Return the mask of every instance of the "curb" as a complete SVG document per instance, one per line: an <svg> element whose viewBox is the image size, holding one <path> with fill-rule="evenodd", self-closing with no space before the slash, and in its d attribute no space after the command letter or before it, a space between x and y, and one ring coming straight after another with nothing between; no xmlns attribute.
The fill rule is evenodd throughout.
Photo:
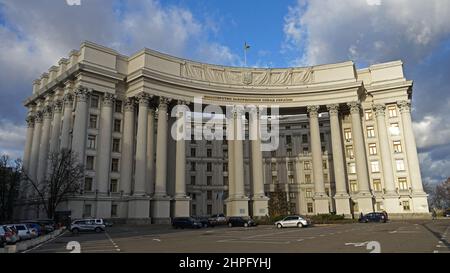
<svg viewBox="0 0 450 273"><path fill-rule="evenodd" d="M7 245L3 248L0 249L0 253L14 253L23 252L29 249L37 246L43 243L55 238L64 232L64 230L63 229L59 229L49 234L33 239L21 242L19 242L14 245Z"/></svg>

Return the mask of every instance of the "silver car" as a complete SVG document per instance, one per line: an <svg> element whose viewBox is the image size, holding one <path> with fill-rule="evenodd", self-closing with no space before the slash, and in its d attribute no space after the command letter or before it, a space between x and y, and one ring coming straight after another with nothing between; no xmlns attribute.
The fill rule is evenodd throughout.
<svg viewBox="0 0 450 273"><path fill-rule="evenodd" d="M9 228L15 228L16 231L17 229L17 233L21 241L22 240L27 240L32 238L32 235L30 231L26 225L24 224L15 224L13 225L8 225Z"/></svg>
<svg viewBox="0 0 450 273"><path fill-rule="evenodd" d="M286 217L282 220L276 222L275 225L278 228L292 227L296 227L300 228L309 226L311 224L309 220L301 216L295 215L293 216L288 216Z"/></svg>
<svg viewBox="0 0 450 273"><path fill-rule="evenodd" d="M96 219L83 219L81 220L76 220L71 223L70 230L72 233L76 234L80 232L84 232L93 231L97 232L97 233L105 231L106 227L103 223L103 222L96 221Z"/></svg>

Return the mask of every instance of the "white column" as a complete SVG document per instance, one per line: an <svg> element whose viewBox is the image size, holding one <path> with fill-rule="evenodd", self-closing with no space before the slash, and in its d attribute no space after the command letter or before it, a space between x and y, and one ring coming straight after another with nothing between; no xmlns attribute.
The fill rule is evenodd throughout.
<svg viewBox="0 0 450 273"><path fill-rule="evenodd" d="M61 132L61 141L60 148L63 149L69 149L70 147L70 132L72 124L73 99L73 95L70 93L66 93L68 94L65 94L63 99L64 105L63 124Z"/></svg>
<svg viewBox="0 0 450 273"><path fill-rule="evenodd" d="M31 153L33 138L33 134L35 125L34 116L31 112L26 119L27 125L26 140L24 153L23 160L23 167L27 174L29 175L29 165L31 157Z"/></svg>
<svg viewBox="0 0 450 273"><path fill-rule="evenodd" d="M252 196L253 216L263 216L268 215L268 199L265 195L264 188L264 181L263 176L264 169L263 164L263 160L261 148L260 127L260 123L258 110L259 109L255 108L250 111L249 116L249 135L251 143L251 149L252 155L251 159L252 165L252 173L253 191Z"/></svg>
<svg viewBox="0 0 450 273"><path fill-rule="evenodd" d="M175 186L174 207L174 211L175 217L185 217L189 216L190 204L190 200L186 195L186 181L185 177L186 171L186 149L185 145L186 139L186 125L185 123L187 102L183 101L178 101L177 115L176 128L176 165Z"/></svg>
<svg viewBox="0 0 450 273"><path fill-rule="evenodd" d="M125 103L124 110L124 124L122 144L121 157L122 164L121 165L121 175L120 188L121 192L125 195L130 195L131 189L132 173L134 149L134 131L135 109L134 104L135 102L133 98L128 98Z"/></svg>
<svg viewBox="0 0 450 273"><path fill-rule="evenodd" d="M37 181L37 171L39 159L39 150L41 137L42 125L43 119L42 112L38 110L35 116L35 127L33 135L32 146L30 161L29 166L29 176L33 181Z"/></svg>
<svg viewBox="0 0 450 273"><path fill-rule="evenodd" d="M329 213L329 200L325 190L323 175L322 152L320 134L319 122L318 118L319 112L319 106L308 106L307 109L309 116L310 129L311 147L312 155L313 175L315 190L314 197L315 209L315 213L318 214Z"/></svg>
<svg viewBox="0 0 450 273"><path fill-rule="evenodd" d="M135 178L134 195L139 196L144 196L145 194L146 173L147 163L147 159L146 155L147 149L147 127L148 111L149 97L146 93L141 93L138 97L139 104L138 121L137 129L136 150L136 159Z"/></svg>
<svg viewBox="0 0 450 273"><path fill-rule="evenodd" d="M229 114L227 112L227 125L228 151L228 197L226 201L226 212L227 216L233 215L234 211L232 199L234 198L235 194L235 174L234 169L235 171L234 162L234 141L235 121L233 115L233 113Z"/></svg>
<svg viewBox="0 0 450 273"><path fill-rule="evenodd" d="M37 175L37 180L40 184L45 178L47 169L47 165L49 160L49 152L48 154L49 149L50 133L52 117L52 107L48 104L44 107L43 114L44 119L42 129L42 133L41 142L39 150L39 159Z"/></svg>
<svg viewBox="0 0 450 273"><path fill-rule="evenodd" d="M52 128L50 144L50 153L52 154L58 152L59 148L59 144L61 129L61 118L62 108L63 102L60 100L56 100L54 103L54 107L53 111L54 113L53 117Z"/></svg>
<svg viewBox="0 0 450 273"><path fill-rule="evenodd" d="M105 93L103 97L100 118L100 126L98 147L97 162L96 179L97 185L96 190L97 188L99 194L104 196L108 194L109 190L109 177L110 171L111 153L112 131L112 121L113 107L115 99L113 94Z"/></svg>
<svg viewBox="0 0 450 273"><path fill-rule="evenodd" d="M235 121L236 131L235 129L236 136L234 145L235 171L235 196L239 198L245 197L244 176L244 171L243 148L243 139L245 138L245 134L242 130L244 125L243 124L243 109L236 108L235 117Z"/></svg>
<svg viewBox="0 0 450 273"><path fill-rule="evenodd" d="M370 191L366 149L365 150L364 133L362 129L361 118L360 104L357 102L351 102L347 104L349 105L351 115L352 123L352 132L353 138L356 167L358 186L359 190L357 200L360 212L364 213L373 212L373 208L372 195Z"/></svg>
<svg viewBox="0 0 450 273"><path fill-rule="evenodd" d="M405 148L408 164L408 169L411 181L411 185L413 198L413 211L417 213L429 213L428 203L427 198L427 194L424 192L420 170L420 167L415 139L413 132L411 116L411 105L409 101L399 101L397 103L400 110L402 123L403 131L405 142Z"/></svg>
<svg viewBox="0 0 450 273"><path fill-rule="evenodd" d="M148 111L147 138L147 174L146 193L150 196L154 193L155 181L155 111L153 107L150 107Z"/></svg>
<svg viewBox="0 0 450 273"><path fill-rule="evenodd" d="M88 108L87 101L89 97L89 91L86 89L81 87L75 92L76 98L76 104L75 117L73 129L72 150L76 155L80 164L85 164L85 155L87 135Z"/></svg>
<svg viewBox="0 0 450 273"><path fill-rule="evenodd" d="M336 213L339 215L344 215L347 217L351 217L350 202L349 195L347 189L346 183L345 166L344 164L345 160L343 152L343 148L341 134L342 132L340 127L339 112L339 105L337 104L327 105L329 113L330 118L331 140L331 144L333 159L334 178L335 178L336 193L334 197L336 204Z"/></svg>

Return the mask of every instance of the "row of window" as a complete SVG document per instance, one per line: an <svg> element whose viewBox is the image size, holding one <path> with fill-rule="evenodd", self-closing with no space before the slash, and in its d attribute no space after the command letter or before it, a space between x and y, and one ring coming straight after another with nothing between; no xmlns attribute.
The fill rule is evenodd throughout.
<svg viewBox="0 0 450 273"><path fill-rule="evenodd" d="M379 161L375 160L374 161L370 161L371 172L374 173L379 173L380 171L380 165ZM395 159L396 166L396 170L399 171L405 171L405 164L403 159ZM356 164L355 162L351 162L349 163L348 164L348 173L351 174L356 174Z"/></svg>
<svg viewBox="0 0 450 273"><path fill-rule="evenodd" d="M84 191L87 192L92 192L93 190L93 178L91 177L85 177L84 186ZM118 191L119 184L118 183L118 179L111 179L110 182L109 188L109 192L113 193L117 193Z"/></svg>
<svg viewBox="0 0 450 273"><path fill-rule="evenodd" d="M95 150L97 146L97 136L93 135L89 135L88 138L87 144L87 148L90 149ZM120 152L120 139L116 138L114 138L112 142L112 151L118 153Z"/></svg>
<svg viewBox="0 0 450 273"><path fill-rule="evenodd" d="M92 205L90 204L84 204L83 211L83 218L91 217L93 216L92 211ZM117 217L118 215L118 205L116 204L112 204L111 207L111 217Z"/></svg>
<svg viewBox="0 0 450 273"><path fill-rule="evenodd" d="M398 177L398 182L399 190L404 191L409 190L409 186L407 180L408 179L404 177L400 177L399 179ZM381 180L379 179L374 179L372 182L372 189L377 192L381 192L382 190ZM358 192L358 184L356 180L350 180L349 183L350 187L350 191L351 193L355 193Z"/></svg>
<svg viewBox="0 0 450 273"><path fill-rule="evenodd" d="M98 129L98 116L94 114L91 114L89 117L89 128L92 129ZM121 122L123 122L119 119L114 119L113 126L113 132L121 132Z"/></svg>
<svg viewBox="0 0 450 273"><path fill-rule="evenodd" d="M397 107L394 105L388 105L387 108L388 112L388 116L391 118L393 118L397 117ZM373 111L370 109L368 109L364 111L365 115L365 119L366 121L373 120Z"/></svg>
<svg viewBox="0 0 450 273"><path fill-rule="evenodd" d="M94 168L95 157L93 156L87 156L86 159L86 167L85 165L86 170L93 171L95 167ZM112 158L111 161L111 166L110 171L113 172L119 172L119 159L117 158Z"/></svg>
<svg viewBox="0 0 450 273"><path fill-rule="evenodd" d="M397 123L391 123L389 129L390 135L393 136L398 136L400 135L400 131L399 124ZM366 127L366 130L367 138L375 138L376 136L374 126L370 125ZM352 132L350 128L345 128L344 131L344 137L347 142L350 142L352 139Z"/></svg>
<svg viewBox="0 0 450 273"><path fill-rule="evenodd" d="M98 109L99 107L99 96L95 95L92 95L90 98L90 107L93 108ZM117 113L121 113L122 111L123 105L122 101L118 100L115 100L114 109L115 112Z"/></svg>

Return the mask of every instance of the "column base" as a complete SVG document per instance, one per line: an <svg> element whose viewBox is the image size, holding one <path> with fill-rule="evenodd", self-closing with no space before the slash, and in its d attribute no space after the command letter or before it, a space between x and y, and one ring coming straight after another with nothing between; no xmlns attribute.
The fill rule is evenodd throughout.
<svg viewBox="0 0 450 273"><path fill-rule="evenodd" d="M388 214L395 213L400 213L402 212L399 204L399 195L395 193L388 193L384 195L383 196L383 208Z"/></svg>
<svg viewBox="0 0 450 273"><path fill-rule="evenodd" d="M150 198L148 197L130 197L130 199L128 202L128 218L133 219L150 219Z"/></svg>
<svg viewBox="0 0 450 273"><path fill-rule="evenodd" d="M329 206L329 201L328 197L325 196L327 195L323 195L319 196L315 196L314 199L315 210L315 214L328 214L330 213Z"/></svg>
<svg viewBox="0 0 450 273"><path fill-rule="evenodd" d="M250 201L252 205L253 215L251 216L256 217L261 217L268 216L269 212L268 207L269 198L265 196L259 196L255 197L252 197L252 200Z"/></svg>
<svg viewBox="0 0 450 273"><path fill-rule="evenodd" d="M96 203L96 214L95 214L97 218L104 218L108 219L111 218L111 204L112 204L111 200L107 199L101 200L103 199L99 199Z"/></svg>
<svg viewBox="0 0 450 273"><path fill-rule="evenodd" d="M413 192L412 196L412 200L413 212L416 213L429 213L429 209L428 200L427 198L428 196L429 195L424 192L415 193Z"/></svg>
<svg viewBox="0 0 450 273"><path fill-rule="evenodd" d="M151 201L151 209L152 223L157 224L171 224L170 209L171 198L168 196L154 196L152 200Z"/></svg>
<svg viewBox="0 0 450 273"><path fill-rule="evenodd" d="M356 200L358 203L359 213L361 213L362 212L364 214L372 212L374 212L374 209L372 195L368 192L363 192L365 193L360 193L356 196Z"/></svg>
<svg viewBox="0 0 450 273"><path fill-rule="evenodd" d="M226 204L227 216L249 216L249 198L244 196L239 196L241 197L231 197L226 200L225 199Z"/></svg>
<svg viewBox="0 0 450 273"><path fill-rule="evenodd" d="M352 216L350 204L350 196L346 193L336 193L336 195L334 196L336 208L336 214L339 215L344 215L345 218L350 219L352 218Z"/></svg>
<svg viewBox="0 0 450 273"><path fill-rule="evenodd" d="M191 199L190 198L186 196L181 196L183 197L175 197L172 201L172 207L173 211L172 215L175 217L189 217L190 215L190 204Z"/></svg>

